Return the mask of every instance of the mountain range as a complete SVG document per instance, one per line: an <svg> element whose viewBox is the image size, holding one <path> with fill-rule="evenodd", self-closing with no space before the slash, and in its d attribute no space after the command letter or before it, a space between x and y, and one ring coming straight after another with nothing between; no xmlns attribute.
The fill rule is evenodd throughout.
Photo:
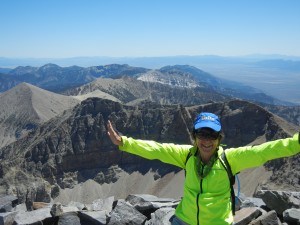
<svg viewBox="0 0 300 225"><path fill-rule="evenodd" d="M26 201L29 192L36 202L40 199L41 191L51 199L62 201L79 200L84 203L85 192L82 186L96 190L99 198L114 195L121 198L131 193L148 193L164 197L180 197L183 174L178 168L155 161L146 160L118 151L108 138L106 132L106 123L109 118L120 133L137 138L152 139L160 142L193 143L190 134L194 118L200 111L211 111L221 116L225 134L224 143L229 147L258 144L266 141L290 136L299 131L299 106L276 106L265 103L273 103L279 101L260 92L251 92L251 87L239 86L230 82L218 79L210 74L191 66L166 66L157 70L153 70L125 65L111 65L88 68L73 67L74 75L66 68L62 68L56 65L48 64L42 68L20 67L10 74L14 80L17 76L20 83L16 86L8 82L13 87L0 94L0 122L1 126L0 169L0 193L16 194L21 201ZM241 178L243 187L247 194L252 194L257 187L291 190L299 190L299 170L292 170L291 165L299 165L299 155L291 158L272 161L264 167L246 171ZM267 110L267 108L285 115L288 109L290 122ZM60 91L56 93L40 88L46 86ZM25 78L41 87L21 82Z"/></svg>
<svg viewBox="0 0 300 225"><path fill-rule="evenodd" d="M18 66L35 66L40 67L48 63L56 64L65 67L70 67L74 65L85 67L92 67L95 65L128 64L135 67L142 67L152 69L157 69L169 65L190 65L201 69L219 78L237 82L262 90L267 94L283 101L292 102L300 105L300 92L297 90L300 83L300 57L283 55L269 55L257 54L255 55L249 55L232 57L212 55L184 56L144 57L81 57L53 59L15 58L0 58L0 73L6 73L14 68Z"/></svg>
<svg viewBox="0 0 300 225"><path fill-rule="evenodd" d="M32 67L28 66L24 67L19 66L12 70L7 74L0 74L0 79L1 83L0 90L2 92L7 90L19 83L24 82L29 83L44 89L59 93L64 92L74 87L79 87L84 84L88 84L93 81L99 78L110 78L114 79L124 77L132 77L150 83L156 82L178 87L190 88L192 84L192 88L206 88L205 92L209 92L208 88L217 94L225 95L231 97L240 98L274 105L292 105L292 103L281 101L265 94L261 91L246 85L240 83L218 78L193 66L184 65L168 66L152 70L140 67L134 67L127 65L121 65L115 64L103 66L96 66L84 68L76 66L66 67L60 67L57 65L51 64L47 64L41 67Z"/></svg>

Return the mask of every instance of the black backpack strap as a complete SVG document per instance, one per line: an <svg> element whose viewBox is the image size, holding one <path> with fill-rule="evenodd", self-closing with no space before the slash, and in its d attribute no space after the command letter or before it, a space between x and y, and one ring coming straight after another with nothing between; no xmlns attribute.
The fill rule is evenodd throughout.
<svg viewBox="0 0 300 225"><path fill-rule="evenodd" d="M190 150L187 156L185 161L185 165L186 165L188 161L192 154Z"/></svg>
<svg viewBox="0 0 300 225"><path fill-rule="evenodd" d="M228 176L230 180L230 185L232 185L232 187L235 183L235 177L232 172L231 167L228 162L225 152L224 150L221 155L222 160L225 164L225 168L228 174Z"/></svg>
<svg viewBox="0 0 300 225"><path fill-rule="evenodd" d="M235 215L235 196L234 187L233 187L235 183L235 177L232 173L232 171L227 159L225 152L224 150L221 155L221 160L220 160L226 171L228 175L230 183L231 190L231 194L232 208L233 215Z"/></svg>
<svg viewBox="0 0 300 225"><path fill-rule="evenodd" d="M185 165L186 165L189 159L193 154L190 150L187 156L185 161ZM198 147L196 151L194 154L194 156L196 156L198 152Z"/></svg>
<svg viewBox="0 0 300 225"><path fill-rule="evenodd" d="M190 157L193 155L191 151L190 150L187 156L185 161L185 165L186 165ZM198 148L194 154L194 157L198 152ZM186 168L185 170L185 177L186 175Z"/></svg>

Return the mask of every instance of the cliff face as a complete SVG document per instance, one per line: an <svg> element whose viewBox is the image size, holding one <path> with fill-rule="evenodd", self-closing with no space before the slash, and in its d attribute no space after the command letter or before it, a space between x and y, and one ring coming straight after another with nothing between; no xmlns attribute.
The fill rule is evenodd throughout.
<svg viewBox="0 0 300 225"><path fill-rule="evenodd" d="M47 183L44 188L53 193L58 188L74 187L78 183L93 179L101 184L114 182L118 180L119 169L131 173L136 170L145 175L150 169L157 172L157 177L161 177L170 172L178 172L179 169L167 164L163 164L158 161L151 161L119 151L111 142L107 136L106 125L108 119L112 121L117 130L122 134L136 138L155 140L159 142L171 142L181 144L191 144L192 140L190 135L194 118L202 111L208 111L218 114L221 118L225 134L224 143L227 147L261 143L261 142L289 136L297 131L296 127L280 119L256 105L243 101L231 101L224 103L215 103L190 107L184 107L179 105L167 106L156 105L152 103L145 102L139 106L128 106L112 101L95 98L91 98L84 101L73 109L66 112L60 116L50 120L28 136L0 150L1 165L0 170L1 185L11 190L15 189L28 194L28 190L18 189L21 180L23 184L33 185L32 182L39 180ZM299 187L299 179L293 177L293 185Z"/></svg>

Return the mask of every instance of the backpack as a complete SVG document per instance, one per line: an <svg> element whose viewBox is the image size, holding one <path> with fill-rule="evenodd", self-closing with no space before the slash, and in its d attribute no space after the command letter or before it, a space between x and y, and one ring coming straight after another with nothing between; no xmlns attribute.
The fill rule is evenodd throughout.
<svg viewBox="0 0 300 225"><path fill-rule="evenodd" d="M230 183L231 193L232 211L233 215L235 215L235 206L237 201L240 194L240 182L237 174L235 175L232 174L232 171L227 159L225 152L225 150L224 149L221 155L221 159L220 161L223 166L227 172ZM236 197L234 189L235 182L236 178L238 182L238 194ZM190 151L186 159L185 163L185 165L192 154ZM193 155L196 155L198 151L198 149L195 154Z"/></svg>

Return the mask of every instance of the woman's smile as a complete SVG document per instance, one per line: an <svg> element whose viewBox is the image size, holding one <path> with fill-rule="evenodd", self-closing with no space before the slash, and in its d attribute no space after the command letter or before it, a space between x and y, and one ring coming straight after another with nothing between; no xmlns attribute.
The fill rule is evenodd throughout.
<svg viewBox="0 0 300 225"><path fill-rule="evenodd" d="M200 144L200 149L201 149L206 152L214 151L214 147L216 147L212 144Z"/></svg>
<svg viewBox="0 0 300 225"><path fill-rule="evenodd" d="M201 139L197 138L197 146L199 150L201 158L205 164L206 163L207 163L214 154L216 150L217 149L219 144L219 139L215 140Z"/></svg>

